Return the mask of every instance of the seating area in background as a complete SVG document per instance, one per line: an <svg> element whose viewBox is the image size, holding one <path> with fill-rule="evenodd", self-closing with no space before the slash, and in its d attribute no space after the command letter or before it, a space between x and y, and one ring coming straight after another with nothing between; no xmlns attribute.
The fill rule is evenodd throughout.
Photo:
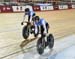
<svg viewBox="0 0 75 59"><path fill-rule="evenodd" d="M20 6L31 5L31 6L38 5L40 3L41 4L45 4L56 5L60 5L71 4L75 4L74 0L72 3L70 0L0 0L0 6L16 6L20 5L18 6L22 5ZM66 3L66 1L67 1L67 2Z"/></svg>

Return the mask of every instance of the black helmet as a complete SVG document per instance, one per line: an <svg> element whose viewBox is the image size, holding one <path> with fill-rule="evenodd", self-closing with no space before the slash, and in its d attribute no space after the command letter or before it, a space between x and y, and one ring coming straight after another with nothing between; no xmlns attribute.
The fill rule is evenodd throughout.
<svg viewBox="0 0 75 59"><path fill-rule="evenodd" d="M33 17L37 14L33 13L32 17Z"/></svg>
<svg viewBox="0 0 75 59"><path fill-rule="evenodd" d="M35 16L35 19L33 20L38 20L38 22L40 18L38 17L40 16Z"/></svg>
<svg viewBox="0 0 75 59"><path fill-rule="evenodd" d="M30 10L31 9L27 8L26 7L25 12L29 12Z"/></svg>

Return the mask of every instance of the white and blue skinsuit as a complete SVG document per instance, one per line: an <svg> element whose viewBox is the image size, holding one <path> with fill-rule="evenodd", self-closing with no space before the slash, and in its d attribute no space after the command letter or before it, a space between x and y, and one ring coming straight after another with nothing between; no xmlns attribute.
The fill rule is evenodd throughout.
<svg viewBox="0 0 75 59"><path fill-rule="evenodd" d="M47 23L42 17L37 24L36 22L34 23L35 29L35 34L39 33L38 32L38 27L43 26L44 30L44 34L47 34L47 30L46 23Z"/></svg>
<svg viewBox="0 0 75 59"><path fill-rule="evenodd" d="M33 11L29 11L29 13L27 15L25 12L24 16L23 21L25 20L25 16L28 15L28 21L31 22L32 22L33 13L34 14L36 13Z"/></svg>

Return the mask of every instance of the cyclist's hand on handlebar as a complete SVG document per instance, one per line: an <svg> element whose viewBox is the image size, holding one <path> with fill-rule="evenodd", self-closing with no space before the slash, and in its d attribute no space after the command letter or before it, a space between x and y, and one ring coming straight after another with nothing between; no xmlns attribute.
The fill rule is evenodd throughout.
<svg viewBox="0 0 75 59"><path fill-rule="evenodd" d="M21 25L23 25L23 22L21 22Z"/></svg>

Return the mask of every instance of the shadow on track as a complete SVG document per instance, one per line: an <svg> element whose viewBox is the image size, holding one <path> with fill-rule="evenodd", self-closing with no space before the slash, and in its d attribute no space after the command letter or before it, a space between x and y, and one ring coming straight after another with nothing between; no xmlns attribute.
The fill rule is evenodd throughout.
<svg viewBox="0 0 75 59"><path fill-rule="evenodd" d="M25 47L27 44L37 39L38 38L34 38L30 39L27 39L23 41L22 42L20 45L21 48Z"/></svg>

